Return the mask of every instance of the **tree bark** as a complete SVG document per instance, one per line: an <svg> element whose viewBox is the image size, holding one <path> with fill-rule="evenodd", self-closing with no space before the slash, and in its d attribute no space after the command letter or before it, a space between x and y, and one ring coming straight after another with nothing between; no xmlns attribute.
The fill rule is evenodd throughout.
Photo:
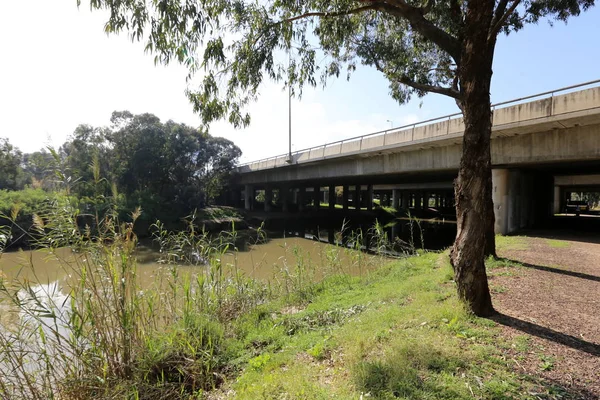
<svg viewBox="0 0 600 400"><path fill-rule="evenodd" d="M458 68L461 96L460 105L463 111L465 126L462 153L458 176L455 185L455 195L457 214L457 235L451 253L451 260L454 270L459 298L466 304L470 311L479 316L491 316L494 312L489 291L484 261L490 224L493 218L491 161L490 148L492 117L490 98L490 91L493 55L495 44L487 41L494 8L494 0L473 0L468 2L465 20L461 63Z"/></svg>

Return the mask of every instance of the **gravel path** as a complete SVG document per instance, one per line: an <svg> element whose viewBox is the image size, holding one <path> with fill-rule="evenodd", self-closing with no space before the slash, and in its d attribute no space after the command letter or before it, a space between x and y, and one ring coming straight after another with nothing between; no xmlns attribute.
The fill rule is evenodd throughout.
<svg viewBox="0 0 600 400"><path fill-rule="evenodd" d="M494 319L504 325L503 333L515 343L507 353L519 368L531 375L578 393L580 399L600 399L600 236L582 236L575 234L552 235L546 232L528 232L527 237L515 238L515 243L498 249L498 255L505 259L506 267L493 269L490 278L494 304L501 315ZM562 398L557 388L557 398Z"/></svg>

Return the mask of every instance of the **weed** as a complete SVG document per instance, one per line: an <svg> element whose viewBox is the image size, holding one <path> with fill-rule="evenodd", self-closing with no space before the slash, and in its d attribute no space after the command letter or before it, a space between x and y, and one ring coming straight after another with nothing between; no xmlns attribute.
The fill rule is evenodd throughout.
<svg viewBox="0 0 600 400"><path fill-rule="evenodd" d="M314 358L319 361L325 360L325 359L329 358L331 350L326 342L319 342L312 347L308 350L307 351L308 354Z"/></svg>
<svg viewBox="0 0 600 400"><path fill-rule="evenodd" d="M554 368L556 359L552 356L547 355L543 354L539 354L540 361L541 361L539 366L541 370L546 371L550 371Z"/></svg>
<svg viewBox="0 0 600 400"><path fill-rule="evenodd" d="M266 353L264 353L249 360L248 362L250 367L255 370L262 370L267 363L268 363L271 358L270 354Z"/></svg>
<svg viewBox="0 0 600 400"><path fill-rule="evenodd" d="M514 338L514 340L513 347L520 352L526 352L530 350L531 346L531 338L528 336L523 335L519 335Z"/></svg>

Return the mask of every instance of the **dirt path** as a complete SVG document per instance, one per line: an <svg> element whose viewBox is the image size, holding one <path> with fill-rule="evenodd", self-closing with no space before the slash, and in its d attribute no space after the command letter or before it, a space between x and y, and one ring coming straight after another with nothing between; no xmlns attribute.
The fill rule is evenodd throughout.
<svg viewBox="0 0 600 400"><path fill-rule="evenodd" d="M498 262L500 267L492 269L490 280L495 307L501 314L496 320L504 325L503 331L515 344L506 352L519 368L534 376L557 384L557 398L562 398L560 387L579 392L581 399L600 399L600 236L591 238L570 234L562 234L559 238L543 232L527 232L528 237L510 238L509 243L498 247L498 255L506 260Z"/></svg>

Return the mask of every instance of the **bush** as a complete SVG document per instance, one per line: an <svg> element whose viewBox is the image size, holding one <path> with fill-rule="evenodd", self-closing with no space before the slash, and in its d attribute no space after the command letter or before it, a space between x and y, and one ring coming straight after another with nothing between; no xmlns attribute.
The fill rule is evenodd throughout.
<svg viewBox="0 0 600 400"><path fill-rule="evenodd" d="M31 240L33 220L33 215L46 207L50 201L55 195L47 192L41 189L26 189L17 191L0 190L0 226L10 227L10 238L4 243L0 243L0 247L4 244L8 247L13 246L20 246L29 244Z"/></svg>

